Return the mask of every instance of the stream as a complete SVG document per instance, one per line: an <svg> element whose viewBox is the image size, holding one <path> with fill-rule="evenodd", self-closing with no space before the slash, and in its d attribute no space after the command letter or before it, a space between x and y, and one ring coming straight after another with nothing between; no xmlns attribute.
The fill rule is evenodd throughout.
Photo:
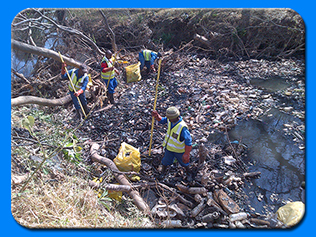
<svg viewBox="0 0 316 237"><path fill-rule="evenodd" d="M245 183L245 192L248 196L248 203L246 204L255 208L257 212L262 213L268 211L275 213L279 207L283 206L286 201L301 201L305 203L305 190L301 186L302 182L305 181L305 150L299 148L299 144L293 140L293 135L284 132L284 124L296 123L300 124L304 123L292 115L283 112L275 108L270 108L264 115L257 120L242 120L228 133L231 141L236 140L248 146L248 153L247 162L249 162L249 172L261 171L261 177ZM286 88L286 83L277 79L273 79L265 82L256 80L254 83L263 87L268 91L275 91Z"/></svg>

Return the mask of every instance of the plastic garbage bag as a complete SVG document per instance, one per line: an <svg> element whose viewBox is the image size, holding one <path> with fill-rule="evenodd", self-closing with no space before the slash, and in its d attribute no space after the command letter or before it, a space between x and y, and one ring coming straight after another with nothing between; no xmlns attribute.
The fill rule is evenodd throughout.
<svg viewBox="0 0 316 237"><path fill-rule="evenodd" d="M278 220L279 220L288 226L293 226L299 223L303 216L305 211L305 207L304 203L303 203L299 201L295 202L291 202L279 208L277 212L276 212Z"/></svg>
<svg viewBox="0 0 316 237"><path fill-rule="evenodd" d="M140 81L141 79L140 66L140 62L136 63L138 64L133 64L129 66L125 67L126 79L126 81L127 83Z"/></svg>
<svg viewBox="0 0 316 237"><path fill-rule="evenodd" d="M141 163L140 153L139 150L128 144L124 142L122 142L120 147L119 152L114 160L113 160L119 170L123 172L133 171L138 172L140 171Z"/></svg>
<svg viewBox="0 0 316 237"><path fill-rule="evenodd" d="M112 199L114 199L118 201L122 201L122 192L120 191L108 190L108 195L106 196ZM119 185L118 183L117 185Z"/></svg>

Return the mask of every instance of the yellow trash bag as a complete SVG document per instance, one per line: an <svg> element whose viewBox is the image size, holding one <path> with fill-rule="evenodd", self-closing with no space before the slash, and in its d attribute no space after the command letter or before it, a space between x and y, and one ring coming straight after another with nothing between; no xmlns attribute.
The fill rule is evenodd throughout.
<svg viewBox="0 0 316 237"><path fill-rule="evenodd" d="M113 160L117 167L120 171L125 172L133 171L138 172L140 171L141 163L140 153L139 150L128 144L124 142L123 142L120 147L119 152L115 159ZM141 177L137 176L133 175L128 177L133 181L139 181Z"/></svg>
<svg viewBox="0 0 316 237"><path fill-rule="evenodd" d="M113 160L119 170L123 172L133 171L138 172L140 171L141 163L140 153L139 150L128 144L124 142L123 142L120 147L119 152L115 159Z"/></svg>
<svg viewBox="0 0 316 237"><path fill-rule="evenodd" d="M305 206L303 202L298 201L296 202L291 202L279 208L277 212L277 216L278 220L279 220L288 226L293 226L299 223L302 218L303 218L305 210Z"/></svg>
<svg viewBox="0 0 316 237"><path fill-rule="evenodd" d="M121 201L122 199L122 192L120 191L116 191L108 190L108 195L106 196L112 199L116 199L114 200ZM119 185L118 183L117 185Z"/></svg>
<svg viewBox="0 0 316 237"><path fill-rule="evenodd" d="M126 81L127 83L140 81L141 79L140 66L140 62L136 63L138 64L133 64L129 66L125 67L126 79Z"/></svg>

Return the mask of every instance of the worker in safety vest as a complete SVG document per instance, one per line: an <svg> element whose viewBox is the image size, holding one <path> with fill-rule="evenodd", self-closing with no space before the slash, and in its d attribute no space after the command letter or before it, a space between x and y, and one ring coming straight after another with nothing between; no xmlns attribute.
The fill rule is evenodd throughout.
<svg viewBox="0 0 316 237"><path fill-rule="evenodd" d="M77 117L80 121L81 119L81 113L80 111L82 110L78 100L76 97L79 97L81 103L83 108L86 115L89 113L89 108L88 110L87 102L84 91L86 90L89 79L87 67L85 64L81 64L79 68L80 69L71 69L68 73L72 82L74 86L75 92L74 91L70 81L68 87L74 106L76 110ZM63 62L61 71L62 79L64 79L68 78L66 71L67 64Z"/></svg>
<svg viewBox="0 0 316 237"><path fill-rule="evenodd" d="M114 105L114 97L115 89L117 86L117 81L115 77L115 74L119 75L120 74L118 70L114 67L113 63L112 52L109 50L107 50L101 62L101 77L107 87L107 97L112 105L113 103ZM106 100L106 102L105 105L107 102Z"/></svg>
<svg viewBox="0 0 316 237"><path fill-rule="evenodd" d="M139 54L139 60L141 64L140 65L140 70L144 70L143 69L145 65L147 69L147 75L151 69L154 73L156 71L154 67L154 62L156 59L161 57L161 54L150 50L144 49L146 50L142 50Z"/></svg>
<svg viewBox="0 0 316 237"><path fill-rule="evenodd" d="M165 149L165 153L163 158L161 162L162 164L162 171L158 179L162 179L165 174L167 166L171 165L176 157L180 165L186 169L187 179L190 183L192 180L192 175L189 168L190 160L190 152L192 149L192 139L190 133L186 124L183 120L178 109L175 107L169 107L166 112L166 117L161 117L156 110L152 112L152 116L161 124L168 124L168 128L163 142L163 146Z"/></svg>

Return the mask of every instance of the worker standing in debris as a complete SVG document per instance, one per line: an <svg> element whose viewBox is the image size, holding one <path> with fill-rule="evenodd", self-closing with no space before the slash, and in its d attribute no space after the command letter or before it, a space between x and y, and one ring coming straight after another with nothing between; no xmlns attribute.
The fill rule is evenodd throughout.
<svg viewBox="0 0 316 237"><path fill-rule="evenodd" d="M115 74L119 75L120 74L118 70L114 67L113 58L112 59L113 53L109 50L107 50L101 62L101 77L104 81L107 88L107 97L112 105L113 103L114 105L114 97L115 89L117 86L117 81L115 75Z"/></svg>
<svg viewBox="0 0 316 237"><path fill-rule="evenodd" d="M145 65L147 69L146 71L148 75L151 69L154 73L156 71L154 67L154 62L156 59L161 57L161 53L152 51L147 49L143 50L139 53L139 60L141 64L140 66L140 70L144 70L143 69Z"/></svg>
<svg viewBox="0 0 316 237"><path fill-rule="evenodd" d="M74 91L70 81L68 87L74 106L76 110L77 119L81 121L81 107L77 98L75 97L79 97L79 99L86 115L89 113L89 108L88 110L87 102L84 91L86 90L89 79L87 72L88 72L87 66L85 64L81 64L79 68L80 69L71 69L68 73L69 75L75 90L75 93ZM68 78L68 76L66 70L67 65L66 63L62 63L62 67L61 71L62 79L64 79Z"/></svg>
<svg viewBox="0 0 316 237"><path fill-rule="evenodd" d="M175 107L169 107L166 112L166 117L161 117L156 110L152 112L152 116L161 124L168 124L167 132L165 138L163 142L163 146L165 149L165 153L163 158L161 162L162 164L162 170L159 179L162 179L165 174L167 166L171 165L176 157L180 165L186 169L187 179L190 183L192 180L192 175L189 167L190 163L190 152L192 149L192 139L190 133L186 124L183 120L179 110Z"/></svg>

